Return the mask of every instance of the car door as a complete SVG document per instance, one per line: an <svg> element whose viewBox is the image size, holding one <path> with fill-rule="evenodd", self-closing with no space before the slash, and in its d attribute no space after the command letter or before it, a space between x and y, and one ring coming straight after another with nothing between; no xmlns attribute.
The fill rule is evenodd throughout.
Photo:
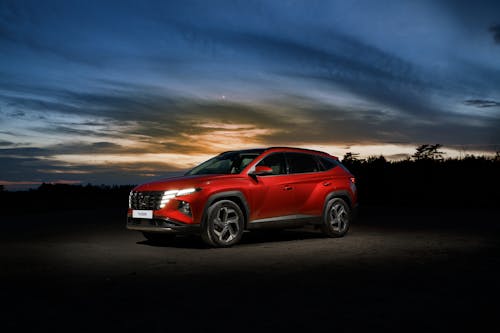
<svg viewBox="0 0 500 333"><path fill-rule="evenodd" d="M332 183L330 173L324 172L322 166L314 155L303 153L287 152L285 154L288 167L288 171L290 178L288 183L292 188L294 195L294 206L296 210L294 214L311 216L317 216L322 215L325 193L331 191Z"/></svg>
<svg viewBox="0 0 500 333"><path fill-rule="evenodd" d="M290 186L290 182L291 176L287 174L285 158L283 153L279 152L268 155L255 166L268 166L273 170L273 174L256 176L256 184L251 188L252 193L253 205L252 220L257 220L273 218L276 220L280 217L293 214L295 210L294 206L295 202L293 191L293 187Z"/></svg>

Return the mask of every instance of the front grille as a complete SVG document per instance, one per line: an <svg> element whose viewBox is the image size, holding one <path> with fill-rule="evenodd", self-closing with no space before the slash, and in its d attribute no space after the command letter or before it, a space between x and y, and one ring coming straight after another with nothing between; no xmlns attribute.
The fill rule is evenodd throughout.
<svg viewBox="0 0 500 333"><path fill-rule="evenodd" d="M160 204L164 191L145 191L143 192L132 192L130 195L130 205L132 209L147 210L156 210L160 209Z"/></svg>

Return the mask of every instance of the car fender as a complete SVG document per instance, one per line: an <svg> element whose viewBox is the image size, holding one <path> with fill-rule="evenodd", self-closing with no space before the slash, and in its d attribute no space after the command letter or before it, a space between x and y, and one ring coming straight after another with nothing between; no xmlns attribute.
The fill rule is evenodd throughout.
<svg viewBox="0 0 500 333"><path fill-rule="evenodd" d="M338 197L343 198L347 198L347 205L348 203L350 209L353 211L357 208L353 206L353 199L349 191L345 190L336 190L329 192L326 196L323 205L323 215L321 216L325 216L325 211L327 207L327 203L332 199Z"/></svg>
<svg viewBox="0 0 500 333"><path fill-rule="evenodd" d="M235 190L228 191L224 191L215 193L210 195L207 200L204 207L201 222L203 224L207 216L208 208L216 201L223 199L232 197L236 197L240 200L244 207L243 212L245 219L245 227L248 222L250 214L250 209L247 200L245 196L241 191Z"/></svg>

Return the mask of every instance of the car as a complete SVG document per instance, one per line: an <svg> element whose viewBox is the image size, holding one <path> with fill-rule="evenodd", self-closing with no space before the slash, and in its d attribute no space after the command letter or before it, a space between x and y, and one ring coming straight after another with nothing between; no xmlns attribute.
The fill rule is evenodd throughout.
<svg viewBox="0 0 500 333"><path fill-rule="evenodd" d="M198 234L210 247L229 247L239 242L245 231L266 228L291 228L313 225L329 237L342 237L347 233L352 222L358 205L355 177L343 166L337 157L315 150L286 147L270 147L266 148L229 151L220 154L204 162L190 170L182 176L150 182L137 186L130 192L127 225L128 229L141 232L149 241L162 241L180 234L193 233Z"/></svg>

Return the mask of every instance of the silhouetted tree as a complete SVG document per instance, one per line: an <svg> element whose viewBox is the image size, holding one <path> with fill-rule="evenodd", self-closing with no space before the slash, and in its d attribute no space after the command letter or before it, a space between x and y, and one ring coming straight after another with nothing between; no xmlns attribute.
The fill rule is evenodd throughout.
<svg viewBox="0 0 500 333"><path fill-rule="evenodd" d="M416 148L416 152L411 156L416 160L442 160L444 152L438 150L443 146L440 144L436 144L432 145L428 144L424 144Z"/></svg>
<svg viewBox="0 0 500 333"><path fill-rule="evenodd" d="M0 192L3 192L5 188L4 189L4 185L0 185Z"/></svg>
<svg viewBox="0 0 500 333"><path fill-rule="evenodd" d="M387 162L386 158L382 155L378 156L369 156L366 161L366 163L376 165L383 165L387 163Z"/></svg>
<svg viewBox="0 0 500 333"><path fill-rule="evenodd" d="M362 163L364 160L359 159L359 153L355 153L347 152L344 156L342 160L342 163L349 169L353 171L357 170L361 167Z"/></svg>
<svg viewBox="0 0 500 333"><path fill-rule="evenodd" d="M347 152L343 157L342 163L348 163L359 160L359 153L357 153Z"/></svg>

